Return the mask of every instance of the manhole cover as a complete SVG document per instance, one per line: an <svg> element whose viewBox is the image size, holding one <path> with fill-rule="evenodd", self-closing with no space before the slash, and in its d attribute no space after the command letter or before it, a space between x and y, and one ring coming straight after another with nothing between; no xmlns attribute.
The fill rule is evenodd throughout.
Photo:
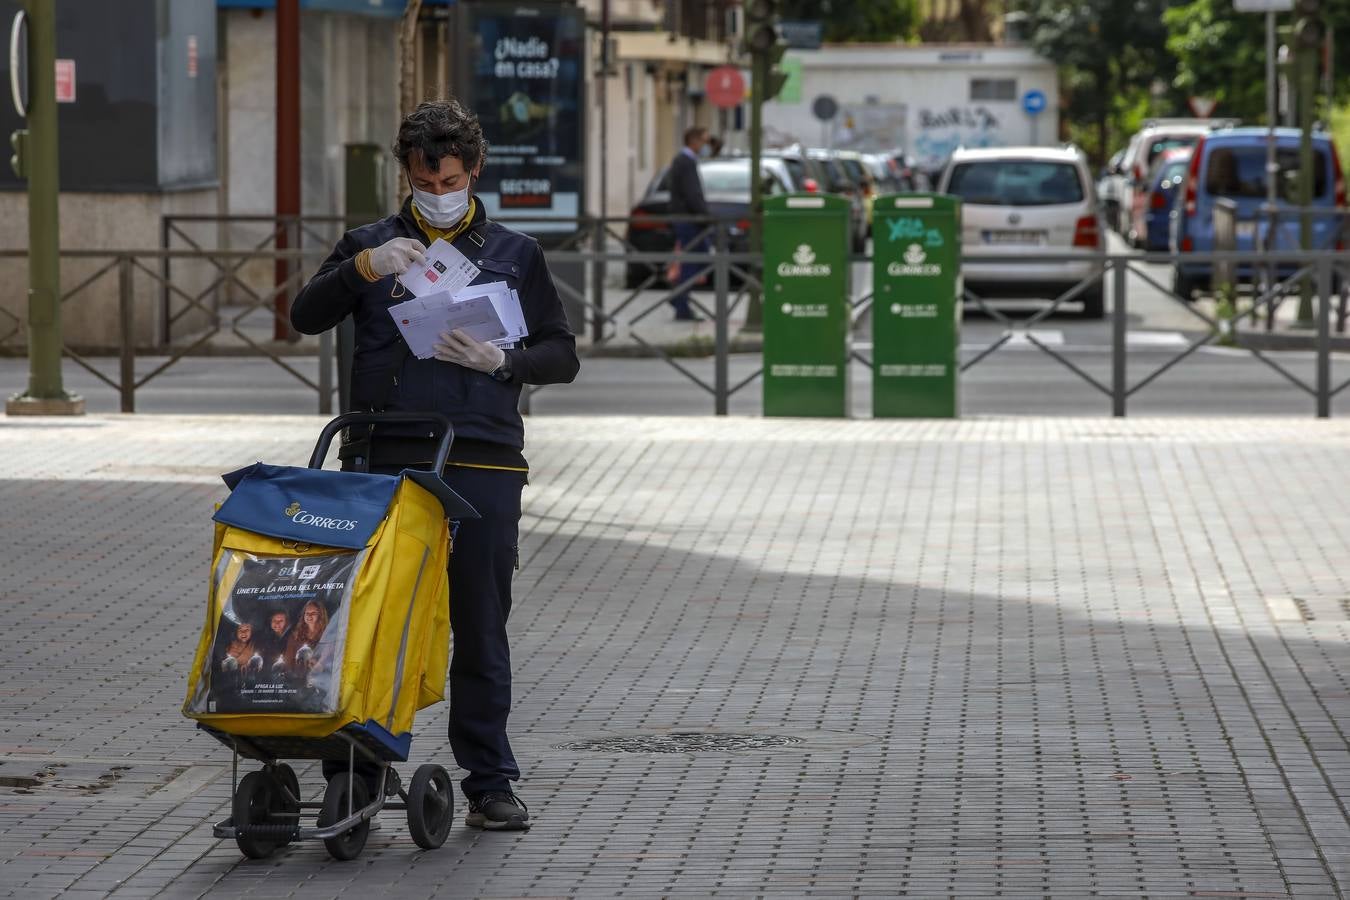
<svg viewBox="0 0 1350 900"><path fill-rule="evenodd" d="M673 732L660 734L607 737L554 745L555 749L576 751L638 753L709 753L763 750L804 743L802 738L785 735L750 733Z"/></svg>

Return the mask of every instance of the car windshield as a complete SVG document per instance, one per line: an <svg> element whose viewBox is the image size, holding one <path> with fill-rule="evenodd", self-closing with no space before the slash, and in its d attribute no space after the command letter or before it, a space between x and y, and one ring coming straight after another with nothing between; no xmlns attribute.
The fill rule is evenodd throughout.
<svg viewBox="0 0 1350 900"><path fill-rule="evenodd" d="M1210 195L1232 198L1266 198L1267 186L1265 173L1266 151L1262 145L1235 147L1215 147L1209 155L1204 187ZM1299 166L1299 153L1296 147L1277 147L1276 161L1280 175L1277 187L1280 198L1292 202L1296 197ZM1327 158L1324 150L1314 149L1314 176L1313 197L1323 197L1327 189Z"/></svg>
<svg viewBox="0 0 1350 900"><path fill-rule="evenodd" d="M1165 164L1161 169L1156 183L1161 190L1167 190L1178 185L1186 173L1189 165L1188 161L1183 159Z"/></svg>
<svg viewBox="0 0 1350 900"><path fill-rule="evenodd" d="M947 192L962 198L966 204L1001 206L1042 206L1081 203L1085 196L1076 167L1071 163L1023 160L993 160L959 164L954 167Z"/></svg>
<svg viewBox="0 0 1350 900"><path fill-rule="evenodd" d="M749 159L746 160L704 163L699 166L699 172L706 193L749 193Z"/></svg>
<svg viewBox="0 0 1350 900"><path fill-rule="evenodd" d="M863 183L867 176L862 163L858 160L854 159L841 159L840 162L847 172L850 178L854 183L859 184Z"/></svg>
<svg viewBox="0 0 1350 900"><path fill-rule="evenodd" d="M1168 135L1154 138L1149 144L1146 159L1146 165L1151 165L1159 155L1168 150L1179 148L1193 147L1199 141L1199 135Z"/></svg>

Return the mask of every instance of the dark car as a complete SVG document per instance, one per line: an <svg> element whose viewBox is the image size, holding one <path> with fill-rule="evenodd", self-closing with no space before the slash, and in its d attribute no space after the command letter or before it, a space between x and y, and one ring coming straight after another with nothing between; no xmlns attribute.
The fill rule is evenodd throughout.
<svg viewBox="0 0 1350 900"><path fill-rule="evenodd" d="M850 218L853 250L860 250L865 246L866 228L863 187L850 171L834 150L812 148L807 151L808 157L821 163L827 174L826 192L848 197L850 204Z"/></svg>
<svg viewBox="0 0 1350 900"><path fill-rule="evenodd" d="M1185 177L1192 152L1191 147L1179 147L1165 151L1156 157L1145 183L1148 191L1137 193L1131 220L1131 242L1148 251L1166 251L1169 247L1170 216L1176 195Z"/></svg>
<svg viewBox="0 0 1350 900"><path fill-rule="evenodd" d="M750 160L746 157L699 160L699 172L711 216L728 223L728 249L732 252L746 252L748 248L750 197ZM626 236L627 245L640 252L671 252L675 245L672 223L661 219L669 215L668 169L663 169L653 181L640 203L631 211ZM648 263L631 262L626 265L625 284L631 289L640 286L655 273L654 287L668 284L664 271ZM784 181L777 165L765 165L761 168L765 197L789 192L793 190Z"/></svg>
<svg viewBox="0 0 1350 900"><path fill-rule="evenodd" d="M810 193L826 192L828 188L829 176L821 162L810 157L798 148L765 150L764 154L765 158L781 159L787 168L791 181L790 187L795 191Z"/></svg>

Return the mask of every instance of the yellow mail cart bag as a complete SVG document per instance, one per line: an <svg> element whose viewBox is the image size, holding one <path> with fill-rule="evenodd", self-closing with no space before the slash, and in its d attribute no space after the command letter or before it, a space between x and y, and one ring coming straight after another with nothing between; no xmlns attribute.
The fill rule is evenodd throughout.
<svg viewBox="0 0 1350 900"><path fill-rule="evenodd" d="M407 759L415 711L443 699L449 649L447 561L451 520L478 515L433 472L406 471L395 476L260 464L223 476L232 493L217 511L207 614L196 651L183 712L211 733L279 755L308 758L346 758L346 744L321 740L344 730L382 759Z"/></svg>

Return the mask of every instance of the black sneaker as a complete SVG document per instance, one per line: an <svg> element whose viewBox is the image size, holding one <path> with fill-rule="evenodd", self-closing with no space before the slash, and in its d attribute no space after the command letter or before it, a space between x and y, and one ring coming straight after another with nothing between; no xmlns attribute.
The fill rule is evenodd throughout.
<svg viewBox="0 0 1350 900"><path fill-rule="evenodd" d="M530 826L528 811L523 801L510 791L488 791L479 793L469 798L468 812L465 821L465 825L491 830L528 830Z"/></svg>

